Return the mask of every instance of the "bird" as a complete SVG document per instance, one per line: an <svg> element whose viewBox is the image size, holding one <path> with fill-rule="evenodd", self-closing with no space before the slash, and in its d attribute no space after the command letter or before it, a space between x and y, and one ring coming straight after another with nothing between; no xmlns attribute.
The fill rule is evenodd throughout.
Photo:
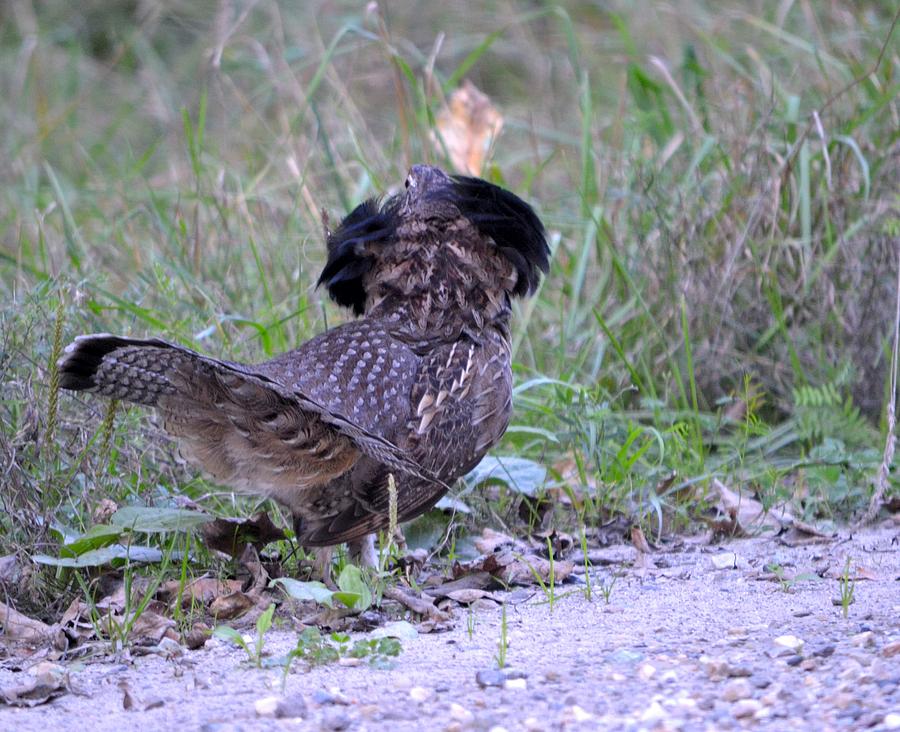
<svg viewBox="0 0 900 732"><path fill-rule="evenodd" d="M511 338L512 298L533 295L549 268L550 253L544 226L532 207L512 192L482 179L448 174L436 167L419 164L410 168L402 191L386 198L367 199L350 212L334 231L326 231L327 258L317 284L355 317L304 342L297 348L256 365L222 360L156 337L136 338L103 333L79 336L66 348L58 364L61 387L156 408L164 430L175 439L182 456L216 482L239 492L272 499L290 512L297 544L311 548L350 543L372 564L373 534L389 526L389 481L395 481L397 520L406 522L431 509L455 481L476 466L507 430L512 410Z"/></svg>

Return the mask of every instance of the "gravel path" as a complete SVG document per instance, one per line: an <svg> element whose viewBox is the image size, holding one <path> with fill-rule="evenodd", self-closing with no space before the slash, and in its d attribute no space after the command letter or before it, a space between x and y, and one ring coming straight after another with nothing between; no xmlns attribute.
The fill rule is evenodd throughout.
<svg viewBox="0 0 900 732"><path fill-rule="evenodd" d="M406 640L392 670L333 665L290 673L282 694L280 672L246 667L244 653L215 638L200 650L167 659L155 654L124 663L108 660L70 666L71 692L32 709L0 707L0 730L86 729L95 732L141 728L156 730L545 730L560 729L687 730L900 729L900 528L891 522L877 529L825 543L789 548L771 539L740 540L714 547L687 543L679 550L652 554L652 566L634 567L635 549L620 546L596 553L595 585L619 574L607 603L599 593L588 603L579 583L568 584L551 613L540 590L518 590L508 598L508 667L495 670L502 613L484 601L474 613L473 633L464 608L457 609L454 629ZM833 602L840 594L839 576L849 555L856 580L848 619ZM296 633L281 629L268 633L265 650L283 654L296 643ZM827 578L783 584L765 568L773 561L781 566L785 580L803 573L823 573ZM22 674L0 669L0 687L22 682ZM125 708L125 689L130 690L130 710Z"/></svg>

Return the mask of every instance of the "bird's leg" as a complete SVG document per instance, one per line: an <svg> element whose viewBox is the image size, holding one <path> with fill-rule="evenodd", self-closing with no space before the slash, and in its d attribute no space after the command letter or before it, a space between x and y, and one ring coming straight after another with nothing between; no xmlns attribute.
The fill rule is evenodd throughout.
<svg viewBox="0 0 900 732"><path fill-rule="evenodd" d="M357 540L348 543L348 547L350 551L352 559L360 566L373 569L378 567L378 554L375 548L375 533L369 533Z"/></svg>
<svg viewBox="0 0 900 732"><path fill-rule="evenodd" d="M312 550L314 555L313 566L313 578L321 580L329 589L336 590L337 588L332 577L332 561L333 547L317 547Z"/></svg>

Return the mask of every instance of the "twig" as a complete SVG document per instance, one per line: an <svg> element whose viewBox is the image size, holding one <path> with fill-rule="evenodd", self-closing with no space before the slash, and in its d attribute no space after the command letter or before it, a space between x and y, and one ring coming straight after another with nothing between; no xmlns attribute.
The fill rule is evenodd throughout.
<svg viewBox="0 0 900 732"><path fill-rule="evenodd" d="M890 394L887 409L887 432L883 458L874 482L874 491L867 509L857 525L862 526L872 522L880 509L887 489L891 463L894 455L895 445L896 404L898 373L898 350L900 350L900 247L898 247L898 264L895 321L890 371Z"/></svg>

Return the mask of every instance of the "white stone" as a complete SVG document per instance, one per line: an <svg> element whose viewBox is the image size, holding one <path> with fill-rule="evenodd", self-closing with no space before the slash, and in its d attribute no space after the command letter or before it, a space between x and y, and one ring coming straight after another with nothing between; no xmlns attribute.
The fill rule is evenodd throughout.
<svg viewBox="0 0 900 732"><path fill-rule="evenodd" d="M274 696L260 698L253 704L257 715L263 717L274 717L281 698Z"/></svg>
<svg viewBox="0 0 900 732"><path fill-rule="evenodd" d="M431 698L433 694L433 690L418 686L414 686L409 691L409 696L413 701L420 702L424 702Z"/></svg>
<svg viewBox="0 0 900 732"><path fill-rule="evenodd" d="M800 653L804 645L804 641L796 636L790 635L782 635L773 640L774 645L780 649L794 653Z"/></svg>

